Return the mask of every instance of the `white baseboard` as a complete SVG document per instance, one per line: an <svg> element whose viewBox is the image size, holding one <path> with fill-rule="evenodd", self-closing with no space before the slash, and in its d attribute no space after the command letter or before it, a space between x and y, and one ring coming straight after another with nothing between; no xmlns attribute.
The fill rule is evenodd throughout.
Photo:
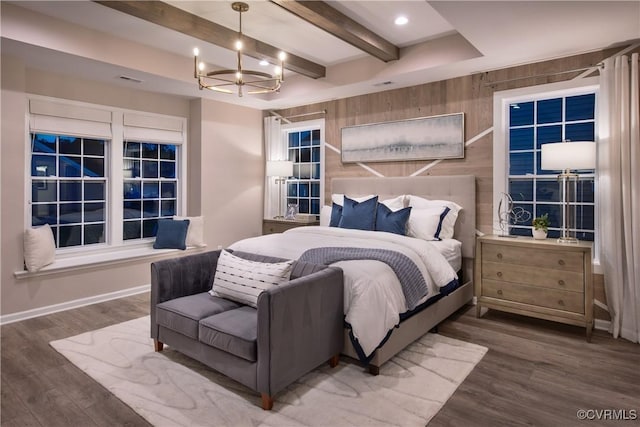
<svg viewBox="0 0 640 427"><path fill-rule="evenodd" d="M0 325L3 325L55 313L98 303L134 295L150 291L150 284L140 286L117 291L85 298L78 299L62 303L10 314L0 316Z"/></svg>
<svg viewBox="0 0 640 427"><path fill-rule="evenodd" d="M595 319L594 322L594 329L601 330L608 332L610 327L611 322L607 320Z"/></svg>

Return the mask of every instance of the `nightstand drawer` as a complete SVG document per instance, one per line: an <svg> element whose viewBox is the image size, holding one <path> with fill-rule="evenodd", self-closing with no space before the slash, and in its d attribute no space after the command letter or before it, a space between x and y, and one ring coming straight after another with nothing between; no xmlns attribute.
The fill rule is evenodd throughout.
<svg viewBox="0 0 640 427"><path fill-rule="evenodd" d="M319 221L316 220L312 221L298 221L294 220L274 219L263 219L263 225L262 230L263 234L282 233L293 228L299 227L310 226L315 226L319 225Z"/></svg>
<svg viewBox="0 0 640 427"><path fill-rule="evenodd" d="M584 276L582 270L578 271L568 271L527 266L503 263L488 262L483 259L482 266L482 278L491 280L517 283L546 288L555 289L566 290L578 292L584 292Z"/></svg>
<svg viewBox="0 0 640 427"><path fill-rule="evenodd" d="M579 272L583 271L584 265L583 254L579 252L556 251L545 248L535 248L517 247L506 245L494 244L483 247L482 260L485 261L521 265L544 268Z"/></svg>
<svg viewBox="0 0 640 427"><path fill-rule="evenodd" d="M490 280L483 280L482 295L483 296L537 306L583 314L584 312L584 293L551 289Z"/></svg>
<svg viewBox="0 0 640 427"><path fill-rule="evenodd" d="M294 228L289 224L280 223L272 222L268 222L263 223L263 234L266 234L281 233L291 228Z"/></svg>

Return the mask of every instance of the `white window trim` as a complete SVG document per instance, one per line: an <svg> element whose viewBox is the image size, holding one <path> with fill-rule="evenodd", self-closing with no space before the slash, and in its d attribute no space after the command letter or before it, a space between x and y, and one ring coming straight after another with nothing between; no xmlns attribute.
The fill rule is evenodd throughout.
<svg viewBox="0 0 640 427"><path fill-rule="evenodd" d="M548 84L495 92L493 106L494 128L493 153L493 214L492 228L495 233L499 230L499 218L497 209L502 193L508 193L508 152L507 148L508 118L508 106L513 103L528 100L532 97L549 97L560 96L564 97L587 92L599 92L599 77L589 77ZM594 273L602 274L600 266L599 257L600 252L598 234L599 226L598 209L594 210L594 222L595 238L593 259ZM597 178L599 173L596 168L595 175L595 204L597 207L598 199ZM597 119L595 133L598 137L598 121ZM595 117L602 117L602 113L598 111ZM599 103L595 103L598 109Z"/></svg>
<svg viewBox="0 0 640 427"><path fill-rule="evenodd" d="M178 162L178 175L179 179L177 215L186 216L187 198L187 161L188 155L187 118L113 107L83 102L29 94L25 116L25 174L24 193L25 197L24 218L24 229L31 228L31 179L30 114L29 107L31 100L67 106L73 111L84 108L108 113L112 116L110 125L112 136L109 142L107 181L108 200L106 210L106 227L108 231L103 244L56 249L56 262L34 273L19 271L13 273L17 277L31 277L75 268L104 263L116 262L130 258L155 256L159 253L152 248L153 238L125 242L122 238L122 223L123 209L122 185L117 185L123 181L122 167L123 163L124 120L125 114L143 119L147 118L152 122L164 121L173 124L170 130L175 130L175 124L180 122L182 130L182 142L160 139L153 137L148 140L155 143L168 143L181 146ZM168 251L162 249L162 254ZM118 221L113 220L120 217Z"/></svg>
<svg viewBox="0 0 640 427"><path fill-rule="evenodd" d="M320 131L320 179L319 177L320 185L320 212L325 204L325 195L324 191L325 185L325 119L314 119L316 120L311 120L286 124L282 124L281 127L282 136L281 140L285 148L285 151L288 155L288 141L286 137L288 132L292 132L319 129ZM285 190L285 199L287 194Z"/></svg>

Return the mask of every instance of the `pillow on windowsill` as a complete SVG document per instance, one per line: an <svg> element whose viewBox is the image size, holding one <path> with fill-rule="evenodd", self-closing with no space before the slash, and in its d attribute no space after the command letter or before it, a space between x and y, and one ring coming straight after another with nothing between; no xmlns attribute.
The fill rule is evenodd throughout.
<svg viewBox="0 0 640 427"><path fill-rule="evenodd" d="M186 239L190 220L159 219L156 237L153 247L155 249L175 249L186 250Z"/></svg>
<svg viewBox="0 0 640 427"><path fill-rule="evenodd" d="M35 272L55 261L55 242L52 230L49 224L45 224L44 226L27 229L24 234L24 260L26 268L29 272Z"/></svg>
<svg viewBox="0 0 640 427"><path fill-rule="evenodd" d="M182 216L174 216L173 219L176 220L189 220L189 224L185 243L187 247L202 247L206 246L204 239L204 221L203 216L184 217Z"/></svg>
<svg viewBox="0 0 640 427"><path fill-rule="evenodd" d="M289 281L292 268L293 260L275 263L266 263L248 260L236 256L222 249L219 257L210 295L227 299L256 308L259 295L264 291L285 282Z"/></svg>

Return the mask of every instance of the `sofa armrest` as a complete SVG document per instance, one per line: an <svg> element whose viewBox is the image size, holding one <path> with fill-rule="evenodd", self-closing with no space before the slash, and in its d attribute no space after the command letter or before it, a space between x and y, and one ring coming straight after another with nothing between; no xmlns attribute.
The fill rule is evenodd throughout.
<svg viewBox="0 0 640 427"><path fill-rule="evenodd" d="M258 300L258 330L257 334L258 356L258 376L257 383L259 392L273 395L300 377L341 352L343 347L344 316L343 311L343 271L335 267L326 267L273 288L261 294Z"/></svg>
<svg viewBox="0 0 640 427"><path fill-rule="evenodd" d="M208 291L211 287L219 256L221 250L211 251L175 258L158 261L151 264L151 293L150 300L151 338L157 338L156 312L155 307L159 303L181 297Z"/></svg>

